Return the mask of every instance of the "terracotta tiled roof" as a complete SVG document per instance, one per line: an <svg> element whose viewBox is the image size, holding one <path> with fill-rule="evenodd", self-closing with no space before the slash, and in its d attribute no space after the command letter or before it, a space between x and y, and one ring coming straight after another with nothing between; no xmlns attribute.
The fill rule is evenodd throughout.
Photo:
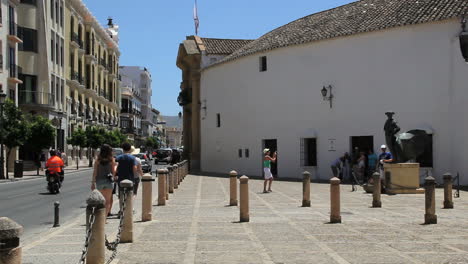
<svg viewBox="0 0 468 264"><path fill-rule="evenodd" d="M412 25L437 21L459 17L461 18L468 8L468 0L362 0L304 17L278 28L247 44L222 60L217 63L212 65L213 66L242 57L265 51L283 47L338 37L408 25Z"/></svg>
<svg viewBox="0 0 468 264"><path fill-rule="evenodd" d="M253 40L230 39L223 39L205 38L201 38L202 41L205 47L207 55L208 54L222 54L224 55L231 54L235 51L241 48L249 43L253 41Z"/></svg>

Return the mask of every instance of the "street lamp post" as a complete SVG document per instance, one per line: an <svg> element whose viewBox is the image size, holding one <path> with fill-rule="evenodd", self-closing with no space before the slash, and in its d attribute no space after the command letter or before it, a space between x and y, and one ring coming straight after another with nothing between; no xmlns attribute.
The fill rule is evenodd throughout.
<svg viewBox="0 0 468 264"><path fill-rule="evenodd" d="M0 145L0 179L5 179L4 164L4 158L3 139ZM0 123L2 130L3 128L3 108L6 98L7 95L2 91L1 93L0 91L0 117L2 122Z"/></svg>

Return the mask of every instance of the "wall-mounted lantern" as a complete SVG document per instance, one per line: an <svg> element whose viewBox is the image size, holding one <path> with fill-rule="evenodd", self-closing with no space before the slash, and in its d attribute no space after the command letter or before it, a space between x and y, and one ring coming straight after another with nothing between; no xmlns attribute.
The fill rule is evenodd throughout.
<svg viewBox="0 0 468 264"><path fill-rule="evenodd" d="M332 86L330 85L328 86L323 86L322 90L321 91L323 98L324 101L329 101L330 103L330 108L332 108L332 104L334 96L332 92ZM329 93L328 95L328 91L329 89Z"/></svg>
<svg viewBox="0 0 468 264"><path fill-rule="evenodd" d="M460 42L460 46L463 58L464 58L467 63L468 61L468 33L466 30L467 19L466 16L464 16L461 23L462 25L462 31L460 34L459 38Z"/></svg>

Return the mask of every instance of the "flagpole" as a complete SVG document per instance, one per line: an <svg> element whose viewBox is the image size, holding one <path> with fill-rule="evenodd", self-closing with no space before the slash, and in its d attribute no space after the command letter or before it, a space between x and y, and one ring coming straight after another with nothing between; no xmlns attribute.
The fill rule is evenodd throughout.
<svg viewBox="0 0 468 264"><path fill-rule="evenodd" d="M195 0L194 3L193 17L194 21L195 31L195 35L198 35L199 22L198 13L197 0Z"/></svg>

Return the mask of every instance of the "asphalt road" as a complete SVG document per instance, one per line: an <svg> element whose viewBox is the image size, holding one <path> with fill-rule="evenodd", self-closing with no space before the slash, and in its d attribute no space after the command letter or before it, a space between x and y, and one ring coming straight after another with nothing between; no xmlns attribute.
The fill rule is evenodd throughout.
<svg viewBox="0 0 468 264"><path fill-rule="evenodd" d="M65 179L60 193L55 195L49 194L46 188L47 186L45 178L34 179L0 184L0 216L5 216L12 219L24 227L24 233L21 240L26 242L39 238L40 234L52 228L54 219L54 201L60 201L60 223L63 224L71 220L84 213L86 206L85 200L90 191L91 170L77 172L69 172L65 175ZM153 165L153 171L160 168L165 167L160 165Z"/></svg>

